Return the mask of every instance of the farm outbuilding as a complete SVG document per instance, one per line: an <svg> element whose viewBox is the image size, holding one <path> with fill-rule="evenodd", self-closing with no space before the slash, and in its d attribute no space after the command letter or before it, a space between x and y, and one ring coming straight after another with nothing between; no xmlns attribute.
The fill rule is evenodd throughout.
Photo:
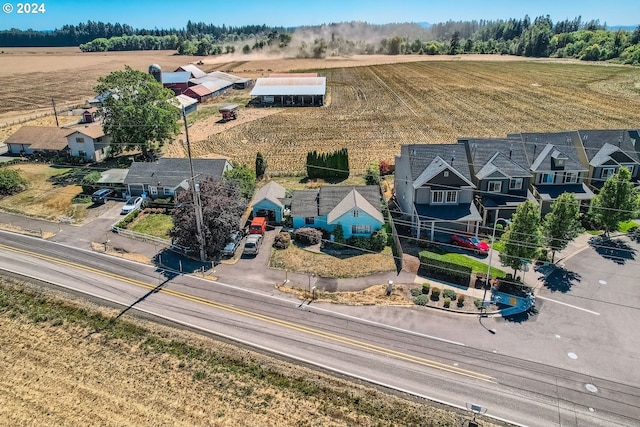
<svg viewBox="0 0 640 427"><path fill-rule="evenodd" d="M283 201L286 196L286 189L274 181L270 181L256 192L252 201L252 212L254 217L259 216L266 217L272 223L281 224L283 217L284 205Z"/></svg>
<svg viewBox="0 0 640 427"><path fill-rule="evenodd" d="M326 92L326 77L315 77L307 76L299 77L296 73L281 77L258 78L250 94L254 104L266 106L323 106Z"/></svg>
<svg viewBox="0 0 640 427"><path fill-rule="evenodd" d="M183 94L198 100L198 102L204 102L209 99L222 95L232 88L232 83L219 79L208 79L203 80L199 79L191 79L194 80L201 80L202 83L190 86Z"/></svg>
<svg viewBox="0 0 640 427"><path fill-rule="evenodd" d="M222 119L226 121L230 120L237 119L238 114L238 110L239 108L237 104L231 104L218 109L222 116Z"/></svg>
<svg viewBox="0 0 640 427"><path fill-rule="evenodd" d="M162 72L161 67L156 64L152 64L149 68L149 72L158 82L162 83L164 87L172 90L177 95L182 94L189 86L189 80L191 77L191 73L186 71L174 72Z"/></svg>
<svg viewBox="0 0 640 427"><path fill-rule="evenodd" d="M175 97L179 106L177 107L187 115L193 112L197 111L197 105L198 101L192 97L182 94Z"/></svg>
<svg viewBox="0 0 640 427"><path fill-rule="evenodd" d="M206 76L206 73L196 66L197 65L190 64L176 68L175 72L189 72L191 76L191 78L200 78Z"/></svg>

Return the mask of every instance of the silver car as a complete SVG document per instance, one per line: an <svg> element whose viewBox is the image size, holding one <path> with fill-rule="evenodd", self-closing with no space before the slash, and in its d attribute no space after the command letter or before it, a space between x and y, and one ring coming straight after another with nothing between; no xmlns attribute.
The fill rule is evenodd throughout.
<svg viewBox="0 0 640 427"><path fill-rule="evenodd" d="M143 199L142 197L136 197L134 198L130 198L121 209L121 214L124 215L128 214L134 211L139 209L142 205Z"/></svg>
<svg viewBox="0 0 640 427"><path fill-rule="evenodd" d="M254 256L258 254L262 241L262 235L256 234L250 234L247 238L244 246L243 255L252 255Z"/></svg>

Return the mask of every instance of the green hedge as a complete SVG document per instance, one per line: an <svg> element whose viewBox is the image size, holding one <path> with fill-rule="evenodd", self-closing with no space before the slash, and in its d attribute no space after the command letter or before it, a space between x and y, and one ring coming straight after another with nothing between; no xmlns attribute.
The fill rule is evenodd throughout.
<svg viewBox="0 0 640 427"><path fill-rule="evenodd" d="M140 210L136 210L132 212L131 212L115 225L115 227L120 228L125 228L132 222L136 219L140 212Z"/></svg>
<svg viewBox="0 0 640 427"><path fill-rule="evenodd" d="M426 251L422 251L419 255L420 262L419 275L463 286L468 287L471 279L472 269L473 268L453 263L440 259L441 257L437 254Z"/></svg>

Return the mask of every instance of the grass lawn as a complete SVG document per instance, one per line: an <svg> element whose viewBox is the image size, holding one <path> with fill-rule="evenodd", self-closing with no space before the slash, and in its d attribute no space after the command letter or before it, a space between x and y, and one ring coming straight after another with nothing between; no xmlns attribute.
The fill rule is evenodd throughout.
<svg viewBox="0 0 640 427"><path fill-rule="evenodd" d="M487 264L475 260L465 255L456 253L450 253L442 254L426 251L422 251L419 253L428 252L434 257L440 260L471 268L472 270L472 274L478 273L487 274ZM490 273L491 277L505 277L506 273L502 270L491 266ZM497 257L497 254L493 255Z"/></svg>
<svg viewBox="0 0 640 427"><path fill-rule="evenodd" d="M169 238L168 233L173 226L172 217L171 215L161 214L143 214L138 216L134 222L132 222L128 229L141 233L161 238Z"/></svg>
<svg viewBox="0 0 640 427"><path fill-rule="evenodd" d="M28 188L23 192L0 199L0 208L7 211L56 221L61 216L70 216L78 223L87 217L87 208L92 203L72 204L73 198L82 192L82 187L73 183L77 181L74 177L79 168L62 167L40 164L27 163L7 166L18 171L20 175L28 181Z"/></svg>
<svg viewBox="0 0 640 427"><path fill-rule="evenodd" d="M618 227L618 231L625 233L627 233L631 230L637 228L638 228L638 224L634 221L622 221L624 222L619 222Z"/></svg>
<svg viewBox="0 0 640 427"><path fill-rule="evenodd" d="M292 243L287 250L272 250L269 266L275 268L301 273L311 273L323 277L349 278L367 276L378 272L395 271L395 266L393 256L390 247L386 247L381 253L375 254L369 253L341 258L326 254L309 251L297 246Z"/></svg>

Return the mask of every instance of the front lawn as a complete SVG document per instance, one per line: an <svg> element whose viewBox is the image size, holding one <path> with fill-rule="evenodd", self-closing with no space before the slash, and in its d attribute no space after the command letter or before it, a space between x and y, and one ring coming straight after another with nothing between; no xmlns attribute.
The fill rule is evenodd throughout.
<svg viewBox="0 0 640 427"><path fill-rule="evenodd" d="M139 215L133 223L127 228L133 231L161 238L165 239L169 239L169 232L173 226L172 217L171 215L163 214L153 214L145 214Z"/></svg>
<svg viewBox="0 0 640 427"><path fill-rule="evenodd" d="M76 173L79 168L60 167L42 164L22 163L7 167L18 171L21 177L28 181L27 189L19 193L0 199L0 208L7 211L50 220L57 220L62 216L72 217L75 222L80 222L87 217L87 208L91 203L76 204L71 201L78 195L82 193L82 187L75 184L77 180Z"/></svg>
<svg viewBox="0 0 640 427"><path fill-rule="evenodd" d="M481 262L462 254L454 253L444 253L430 252L432 258L435 258L444 261L467 267L472 269L472 274L481 273L486 275L487 271L487 264ZM490 277L505 277L506 273L502 270L491 266L490 273ZM430 251L421 251L419 255L425 254ZM497 256L496 252L493 256Z"/></svg>
<svg viewBox="0 0 640 427"><path fill-rule="evenodd" d="M287 249L281 250L272 249L269 267L301 273L310 273L323 277L350 278L368 276L380 272L395 271L395 265L393 255L390 247L386 247L381 253L374 254L370 253L352 256L338 257L322 253L313 252L299 247L292 243Z"/></svg>

